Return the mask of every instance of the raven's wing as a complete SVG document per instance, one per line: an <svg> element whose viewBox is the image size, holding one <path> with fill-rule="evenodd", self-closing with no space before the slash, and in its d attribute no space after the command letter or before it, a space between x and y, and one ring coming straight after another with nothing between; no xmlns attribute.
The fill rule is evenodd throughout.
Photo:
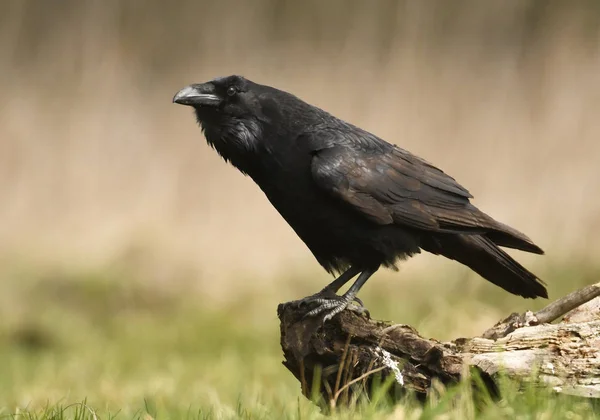
<svg viewBox="0 0 600 420"><path fill-rule="evenodd" d="M419 230L444 233L485 233L499 245L518 248L532 252L543 252L527 236L493 219L468 202L472 195L454 179L424 160L365 132L355 133L328 133L322 131L309 139L313 156L311 164L312 177L318 186L377 224L397 224Z"/></svg>
<svg viewBox="0 0 600 420"><path fill-rule="evenodd" d="M350 205L369 219L379 224L389 224L396 223L424 230L442 230L452 227L472 228L479 226L469 210L471 195L454 180L435 167L429 165L398 148L392 148L388 153L370 153L339 145L319 150L313 156L311 168L313 178L318 186Z"/></svg>

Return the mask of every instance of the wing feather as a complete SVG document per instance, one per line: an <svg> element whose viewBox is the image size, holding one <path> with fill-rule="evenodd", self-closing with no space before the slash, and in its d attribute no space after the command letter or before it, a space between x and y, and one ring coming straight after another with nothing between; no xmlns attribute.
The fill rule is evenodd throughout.
<svg viewBox="0 0 600 420"><path fill-rule="evenodd" d="M312 155L311 170L314 181L322 189L353 208L370 220L380 224L397 224L416 229L435 232L469 234L484 234L499 245L537 253L544 253L526 235L495 220L472 205L469 200L473 196L453 178L426 161L359 128L344 124L343 129L327 127L309 133L307 139Z"/></svg>
<svg viewBox="0 0 600 420"><path fill-rule="evenodd" d="M329 145L314 152L312 163L312 172L314 180L319 186L353 207L367 218L380 224L389 224L396 223L419 229L437 231L483 231L493 225L493 220L479 211L469 203L470 194L452 178L433 166L420 159L411 160L406 152L393 146L388 153L369 153L342 145Z"/></svg>

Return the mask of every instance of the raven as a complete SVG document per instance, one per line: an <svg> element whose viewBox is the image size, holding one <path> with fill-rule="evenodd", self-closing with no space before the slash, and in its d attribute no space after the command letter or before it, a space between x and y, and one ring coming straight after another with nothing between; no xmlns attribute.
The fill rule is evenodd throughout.
<svg viewBox="0 0 600 420"><path fill-rule="evenodd" d="M324 312L324 322L351 305L361 287L382 266L395 269L398 261L425 251L457 261L467 266L489 281L511 293L525 298L548 297L544 283L499 247L507 247L538 254L545 253L524 234L493 219L470 203L471 194L453 178L423 159L362 129L335 117L287 92L268 86L255 83L241 76L233 75L183 87L173 98L173 102L192 107L208 143L222 158L253 179L327 272L340 275L321 291L300 301L315 307L308 314L313 316ZM355 276L359 277L341 297L336 292Z"/></svg>

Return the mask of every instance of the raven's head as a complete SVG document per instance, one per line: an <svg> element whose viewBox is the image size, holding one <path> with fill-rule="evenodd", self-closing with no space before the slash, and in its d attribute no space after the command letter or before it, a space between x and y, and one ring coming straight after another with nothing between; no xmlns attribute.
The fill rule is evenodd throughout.
<svg viewBox="0 0 600 420"><path fill-rule="evenodd" d="M208 143L212 146L227 160L234 159L236 155L256 150L260 144L264 126L270 120L264 115L261 100L261 94L265 87L256 84L240 76L230 76L215 79L205 83L188 85L179 91L173 98L172 102L193 107L198 121L203 129Z"/></svg>
<svg viewBox="0 0 600 420"><path fill-rule="evenodd" d="M194 108L201 123L209 123L215 119L220 119L225 116L237 118L247 118L255 115L260 111L260 107L257 89L260 86L242 77L234 75L215 79L206 83L189 85L180 90L173 98L174 103L190 106Z"/></svg>
<svg viewBox="0 0 600 420"><path fill-rule="evenodd" d="M173 98L174 103L193 107L198 121L201 126L207 141L225 160L230 161L242 171L248 173L256 153L265 152L270 153L281 145L281 139L295 139L305 128L322 120L325 112L308 104L291 94L272 87L255 83L240 76L229 76L215 79L205 83L189 85L180 90Z"/></svg>

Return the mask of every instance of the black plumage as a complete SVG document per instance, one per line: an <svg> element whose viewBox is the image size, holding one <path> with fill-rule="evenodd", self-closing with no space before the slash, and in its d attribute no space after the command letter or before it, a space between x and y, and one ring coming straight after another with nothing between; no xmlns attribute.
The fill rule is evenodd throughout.
<svg viewBox="0 0 600 420"><path fill-rule="evenodd" d="M175 95L174 102L193 107L208 143L227 161L252 178L325 269L342 275L322 291L303 301L317 303L312 315L328 310L327 319L347 307L366 280L381 266L394 268L398 260L414 255L423 250L455 260L469 267L486 279L512 293L527 298L548 297L543 282L508 255L500 246L541 254L542 250L522 233L491 218L470 203L471 194L451 177L428 162L376 136L303 101L291 94L268 86L257 84L239 76L231 76L188 86ZM356 275L358 279L343 296L334 295L338 289Z"/></svg>

